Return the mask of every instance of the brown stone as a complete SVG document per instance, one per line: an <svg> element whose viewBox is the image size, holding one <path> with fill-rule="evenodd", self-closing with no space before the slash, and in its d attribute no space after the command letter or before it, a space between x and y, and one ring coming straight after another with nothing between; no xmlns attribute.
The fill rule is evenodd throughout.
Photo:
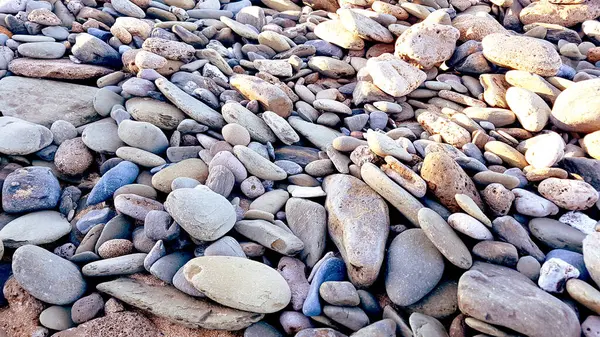
<svg viewBox="0 0 600 337"><path fill-rule="evenodd" d="M10 278L5 284L3 291L8 303L8 307L0 308L0 335L3 330L7 337L16 337L31 336L33 332L37 330L39 324L38 317L44 308L42 302L36 299L23 289L14 278Z"/></svg>
<svg viewBox="0 0 600 337"><path fill-rule="evenodd" d="M56 79L79 80L94 79L108 74L114 72L112 69L100 66L87 64L78 64L66 59L47 60L24 58L19 58L12 61L9 65L9 70L18 75L36 78L49 78Z"/></svg>

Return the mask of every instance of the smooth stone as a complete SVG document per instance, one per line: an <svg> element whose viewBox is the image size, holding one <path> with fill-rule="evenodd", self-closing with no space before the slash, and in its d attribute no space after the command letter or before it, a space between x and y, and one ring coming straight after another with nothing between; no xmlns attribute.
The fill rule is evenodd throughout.
<svg viewBox="0 0 600 337"><path fill-rule="evenodd" d="M582 243L586 235L582 232L561 222L548 218L538 218L530 220L529 224L529 228L533 236L548 247L556 249L568 249L577 252L582 252Z"/></svg>
<svg viewBox="0 0 600 337"><path fill-rule="evenodd" d="M600 310L600 292L595 288L589 284L581 280L577 279L570 279L566 281L566 289L568 293L573 299L587 308L593 311L597 314Z"/></svg>
<svg viewBox="0 0 600 337"><path fill-rule="evenodd" d="M118 136L118 125L110 118L108 118L86 126L82 133L82 139L87 147L96 152L108 154L114 154L117 149L125 145Z"/></svg>
<svg viewBox="0 0 600 337"><path fill-rule="evenodd" d="M228 123L236 123L245 128L247 133L249 133L250 138L262 143L271 142L275 142L276 140L275 134L271 131L267 124L260 118L240 104L236 103L226 103L222 108L222 112L223 116ZM234 145L242 145L247 146L249 142L245 144L231 144Z"/></svg>
<svg viewBox="0 0 600 337"><path fill-rule="evenodd" d="M50 210L33 212L21 216L7 223L0 231L0 239L5 247L10 248L17 248L26 245L42 245L52 243L67 235L71 230L71 226L63 214Z"/></svg>
<svg viewBox="0 0 600 337"><path fill-rule="evenodd" d="M109 199L118 188L134 182L139 173L139 168L131 162L123 161L105 173L96 184L90 193L87 199L87 205L93 205Z"/></svg>
<svg viewBox="0 0 600 337"><path fill-rule="evenodd" d="M98 90L94 87L55 81L14 76L10 76L0 80L0 94L4 99L0 101L0 109L4 116L17 117L33 123L39 124L49 128L54 121L63 120L71 123L76 127L92 122L100 118L92 106L93 98ZM26 95L32 99L23 101L20 95Z"/></svg>
<svg viewBox="0 0 600 337"><path fill-rule="evenodd" d="M328 230L332 240L339 250L345 262L350 280L356 287L363 287L371 285L377 279L385 254L385 243L387 239L389 223L389 217L387 205L380 196L367 185L358 179L348 175L329 175L322 184L327 194L325 206L329 214L328 221ZM371 223L368 228L359 225L359 223Z"/></svg>
<svg viewBox="0 0 600 337"><path fill-rule="evenodd" d="M572 265L558 258L549 258L542 265L538 282L539 287L544 290L551 293L560 293L564 292L566 282L572 278L578 278L580 274L578 269Z"/></svg>
<svg viewBox="0 0 600 337"><path fill-rule="evenodd" d="M245 166L249 173L259 178L267 180L284 180L287 176L284 170L263 157L258 153L247 147L239 145L235 145L233 149L234 154L239 160Z"/></svg>
<svg viewBox="0 0 600 337"><path fill-rule="evenodd" d="M71 308L67 307L59 306L51 306L42 311L39 317L40 323L48 329L57 330L59 331L68 329L76 325L71 318Z"/></svg>
<svg viewBox="0 0 600 337"><path fill-rule="evenodd" d="M495 64L508 68L527 71L543 76L553 76L557 74L562 62L559 55L553 47L548 43L531 37L523 36L515 36L504 33L495 33L486 36L482 41L483 49L483 55L490 61Z"/></svg>
<svg viewBox="0 0 600 337"><path fill-rule="evenodd" d="M293 105L291 100L284 91L272 84L257 77L238 74L232 76L230 79L230 85L242 94L246 98L250 100L257 100L265 110L272 111L284 118L287 118L291 113Z"/></svg>
<svg viewBox="0 0 600 337"><path fill-rule="evenodd" d="M55 59L60 58L65 54L66 48L63 44L55 42L35 42L33 43L25 43L18 46L18 52L24 57L29 57L37 59Z"/></svg>
<svg viewBox="0 0 600 337"><path fill-rule="evenodd" d="M344 281L328 281L330 282L325 282L320 286L319 291L321 298L331 305L338 306L358 306L360 303L360 299L355 287L350 282Z"/></svg>
<svg viewBox="0 0 600 337"><path fill-rule="evenodd" d="M531 239L526 229L516 220L510 216L504 216L495 219L492 223L492 230L500 240L513 244L522 255L531 255L541 262L545 260L545 255Z"/></svg>
<svg viewBox="0 0 600 337"><path fill-rule="evenodd" d="M373 323L359 330L352 334L353 337L392 337L396 336L396 323L391 319L384 319Z"/></svg>
<svg viewBox="0 0 600 337"><path fill-rule="evenodd" d="M194 328L238 330L243 329L263 318L263 315L225 307L210 301L191 297L170 286L148 284L129 278L120 278L115 280L98 284L97 289L134 307L146 310L155 315L164 318L172 323L184 325L189 328ZM176 307L172 303L177 303Z"/></svg>
<svg viewBox="0 0 600 337"><path fill-rule="evenodd" d="M191 253L185 252L176 252L162 257L152 264L149 271L153 275L159 279L167 283L171 284L174 277L178 270L186 264L193 256Z"/></svg>
<svg viewBox="0 0 600 337"><path fill-rule="evenodd" d="M122 62L119 53L108 44L95 36L85 33L81 33L76 36L74 44L71 50L74 56L83 63L110 66L120 66Z"/></svg>
<svg viewBox="0 0 600 337"><path fill-rule="evenodd" d="M35 78L42 78L64 80L87 80L94 79L112 73L112 69L102 66L96 65L75 63L68 59L46 59L20 58L12 61L9 65L9 70L17 75ZM72 121L77 122L78 115ZM97 115L94 115L94 120L97 119ZM82 114L88 110L83 109Z"/></svg>
<svg viewBox="0 0 600 337"><path fill-rule="evenodd" d="M517 263L516 268L518 271L530 279L535 282L538 280L540 274L541 264L534 257L530 256L522 256Z"/></svg>
<svg viewBox="0 0 600 337"><path fill-rule="evenodd" d="M418 313L412 313L409 318L409 323L415 337L444 337L448 336L448 335L443 325L436 319L430 316Z"/></svg>
<svg viewBox="0 0 600 337"><path fill-rule="evenodd" d="M16 280L29 294L44 302L57 305L63 305L72 303L82 296L86 289L86 283L81 274L78 267L73 263L61 258L42 248L31 245L25 245L17 249L13 255L12 262L12 269Z"/></svg>
<svg viewBox="0 0 600 337"><path fill-rule="evenodd" d="M234 238L229 236L225 236L214 242L204 250L204 256L228 256L247 257L243 250L239 243Z"/></svg>
<svg viewBox="0 0 600 337"><path fill-rule="evenodd" d="M588 81L583 81L575 83L563 91L559 95L554 103L550 118L553 124L562 130L569 131L590 133L600 129L600 111L596 107L596 97L595 93L600 89L600 79L593 79ZM578 114L570 114L566 111L572 111L572 109L582 112Z"/></svg>
<svg viewBox="0 0 600 337"><path fill-rule="evenodd" d="M168 146L169 142L163 132L157 127L150 123L133 121L129 120L123 120L118 127L118 134L120 139L128 145L156 154L164 152Z"/></svg>
<svg viewBox="0 0 600 337"><path fill-rule="evenodd" d="M324 314L335 322L353 331L359 330L369 324L369 319L367 315L360 308L356 307L343 307L337 306L325 305L323 309Z"/></svg>
<svg viewBox="0 0 600 337"><path fill-rule="evenodd" d="M10 155L27 155L39 151L52 143L52 134L50 130L40 125L38 125L13 117L6 117L0 117L0 153ZM4 108L0 105L4 114Z"/></svg>
<svg viewBox="0 0 600 337"><path fill-rule="evenodd" d="M418 214L419 223L425 234L442 254L452 263L458 267L464 269L469 269L472 264L472 258L469 250L450 226L446 222L443 218L434 211L428 208L422 208Z"/></svg>
<svg viewBox="0 0 600 337"><path fill-rule="evenodd" d="M300 253L299 257L304 260L308 267L312 268L322 256L324 252L326 243L326 236L327 220L325 207L315 202L298 198L290 198L286 203L285 209L287 222L290 229L304 244L304 248Z"/></svg>
<svg viewBox="0 0 600 337"><path fill-rule="evenodd" d="M493 240L493 235L485 225L470 215L463 213L454 213L448 217L447 221L450 226L457 231L468 236L477 240Z"/></svg>
<svg viewBox="0 0 600 337"><path fill-rule="evenodd" d="M263 264L244 258L224 256L206 256L196 258L188 262L184 268L184 275L197 289L216 302L230 307L251 312L270 313L283 309L290 302L291 294L289 287L281 275L274 270ZM243 273L236 272L243 269ZM246 287L249 283L252 287Z"/></svg>
<svg viewBox="0 0 600 337"><path fill-rule="evenodd" d="M279 262L277 268L279 272L289 285L291 292L291 304L293 309L298 311L302 310L303 305L308 295L310 284L309 284L305 274L306 265L301 261L295 258L289 257L282 257Z"/></svg>
<svg viewBox="0 0 600 337"><path fill-rule="evenodd" d="M476 264L473 269L463 274L459 281L458 293L459 307L464 314L491 324L509 328L519 333L531 336L580 336L581 331L576 314L570 307L558 299L540 289L523 275L513 270L503 267L486 264ZM515 315L513 311L506 311L502 308L514 308L519 313ZM523 294L528 294L525 298Z"/></svg>
<svg viewBox="0 0 600 337"><path fill-rule="evenodd" d="M104 301L101 296L97 293L93 293L89 295L81 298L74 303L71 309L71 317L74 323L79 324L86 322L92 319L98 315L104 308Z"/></svg>
<svg viewBox="0 0 600 337"><path fill-rule="evenodd" d="M399 306L407 306L417 302L420 300L435 287L441 278L444 270L444 263L442 255L426 236L423 230L419 229L409 229L396 236L388 248L387 269L385 279L386 292L392 301ZM413 282L417 274L420 278L420 282Z"/></svg>
<svg viewBox="0 0 600 337"><path fill-rule="evenodd" d="M538 190L542 196L553 202L558 206L570 210L584 210L593 206L598 199L598 192L589 184L583 181L553 178L547 178L538 185Z"/></svg>
<svg viewBox="0 0 600 337"><path fill-rule="evenodd" d="M162 169L152 177L152 186L161 192L168 193L172 191L171 185L175 179L181 177L193 178L201 183L205 182L208 176L208 168L202 160L197 158L189 158L168 166L168 167Z"/></svg>
<svg viewBox="0 0 600 337"><path fill-rule="evenodd" d="M93 155L81 138L77 138L69 139L62 142L55 153L54 163L58 171L67 175L76 176L84 173L92 164L94 158Z"/></svg>
<svg viewBox="0 0 600 337"><path fill-rule="evenodd" d="M600 280L600 255L598 249L600 246L600 233L596 232L586 236L586 237L583 241L583 254L585 265L591 277L597 284Z"/></svg>
<svg viewBox="0 0 600 337"><path fill-rule="evenodd" d="M2 188L2 208L8 213L17 213L55 208L58 204L61 192L60 186L58 181L51 169L46 167L31 166L18 169L7 175Z"/></svg>
<svg viewBox="0 0 600 337"><path fill-rule="evenodd" d="M488 262L511 267L516 265L518 261L518 253L516 248L512 244L496 241L481 241L475 245L472 249L474 255Z"/></svg>
<svg viewBox="0 0 600 337"><path fill-rule="evenodd" d="M306 316L311 317L322 315L322 309L319 296L319 291L320 287L324 282L331 281L341 281L345 279L346 275L344 263L340 258L330 257L317 263L314 268L315 271L311 281L307 297L303 304L302 311Z"/></svg>
<svg viewBox="0 0 600 337"><path fill-rule="evenodd" d="M195 188L184 188L175 190L168 195L164 205L165 208L177 223L189 234L194 238L199 240L210 241L216 240L233 228L236 220L236 214L232 205L222 196L212 191L206 186L200 185Z"/></svg>
<svg viewBox="0 0 600 337"><path fill-rule="evenodd" d="M448 209L455 212L460 211L461 208L455 198L455 194L464 194L471 198L480 209L483 205L482 200L472 180L458 164L448 155L442 152L436 152L426 155L421 171L421 176L427 183L433 192ZM440 176L439 172L447 172Z"/></svg>
<svg viewBox="0 0 600 337"><path fill-rule="evenodd" d="M143 253L134 253L132 254L119 256L113 258L105 259L89 263L83 266L82 271L83 275L90 277L99 277L119 275L126 275L133 274L144 271L144 260L147 254Z"/></svg>

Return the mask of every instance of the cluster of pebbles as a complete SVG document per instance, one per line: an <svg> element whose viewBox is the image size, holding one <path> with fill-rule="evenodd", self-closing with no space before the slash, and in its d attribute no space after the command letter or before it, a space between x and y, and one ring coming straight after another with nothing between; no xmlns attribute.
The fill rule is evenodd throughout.
<svg viewBox="0 0 600 337"><path fill-rule="evenodd" d="M600 115L600 0L302 0L111 0L0 0L0 288L0 337L196 337L219 336L270 337L460 337L483 336L594 337L600 332Z"/></svg>

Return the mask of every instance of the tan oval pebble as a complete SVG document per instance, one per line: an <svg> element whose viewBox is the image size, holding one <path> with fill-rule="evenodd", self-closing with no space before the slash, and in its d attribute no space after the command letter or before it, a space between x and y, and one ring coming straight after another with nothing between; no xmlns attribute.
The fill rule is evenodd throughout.
<svg viewBox="0 0 600 337"><path fill-rule="evenodd" d="M314 30L315 35L321 39L349 50L362 50L364 47L364 40L362 39L356 34L346 29L340 20L330 20L319 23Z"/></svg>
<svg viewBox="0 0 600 337"><path fill-rule="evenodd" d="M455 198L455 194L465 194L470 196L480 207L484 207L479 193L470 177L466 173L449 155L443 152L436 152L426 155L421 168L421 176L427 183L428 187L441 202L444 205L454 212L462 210ZM444 171L444 175L439 173Z"/></svg>
<svg viewBox="0 0 600 337"><path fill-rule="evenodd" d="M522 154L512 147L502 142L498 141L490 141L485 144L485 150L491 152L495 154L508 164L514 167L521 168L521 169L527 166L528 164L525 158Z"/></svg>
<svg viewBox="0 0 600 337"><path fill-rule="evenodd" d="M518 186L520 183L519 179L513 176L495 172L489 171L482 171L484 172L479 172L473 176L473 180L477 183L484 185L488 185L494 183L498 183L502 185L508 189L512 189Z"/></svg>
<svg viewBox="0 0 600 337"><path fill-rule="evenodd" d="M566 284L566 290L573 299L587 308L593 311L597 314L600 314L600 291L599 291L587 282L574 278L568 280Z"/></svg>
<svg viewBox="0 0 600 337"><path fill-rule="evenodd" d="M316 99L313 103L313 107L320 110L337 113L343 114L350 115L352 114L352 110L348 106L343 103L330 99Z"/></svg>
<svg viewBox="0 0 600 337"><path fill-rule="evenodd" d="M581 142L582 147L586 152L589 156L595 159L600 159L600 131L596 131L585 136Z"/></svg>
<svg viewBox="0 0 600 337"><path fill-rule="evenodd" d="M201 159L195 158L189 158L191 159L186 159L167 167L161 170L152 176L152 186L161 192L168 193L171 191L171 184L173 180L179 177L186 177L195 179L204 184L208 176L208 167Z"/></svg>
<svg viewBox="0 0 600 337"><path fill-rule="evenodd" d="M300 141L300 137L284 118L283 118L271 111L266 111L262 114L262 118L269 127L282 142L287 145L291 145L296 142Z"/></svg>
<svg viewBox="0 0 600 337"><path fill-rule="evenodd" d="M411 169L403 164L395 158L391 156L386 156L385 160L387 164L381 167L382 171L389 177L416 197L419 198L424 197L427 190L426 182L416 173Z"/></svg>
<svg viewBox="0 0 600 337"><path fill-rule="evenodd" d="M553 166L564 157L565 142L556 132L550 132L548 133L539 135L529 139L522 143L525 148L526 146L525 158L534 168L545 168Z"/></svg>
<svg viewBox="0 0 600 337"><path fill-rule="evenodd" d="M258 178L270 180L284 180L287 176L285 171L253 150L247 147L239 145L235 145L233 149L234 154L245 167L249 173L258 177Z"/></svg>
<svg viewBox="0 0 600 337"><path fill-rule="evenodd" d="M593 206L598 200L598 192L589 184L583 181L565 179L549 178L540 183L538 186L538 190L540 194L560 207L570 210L584 210Z"/></svg>
<svg viewBox="0 0 600 337"><path fill-rule="evenodd" d="M401 59L390 54L384 54L380 56L370 58L367 62L367 69L373 80L373 84L386 93L395 97L401 97L406 95L418 88L426 79L427 75L422 71Z"/></svg>
<svg viewBox="0 0 600 337"><path fill-rule="evenodd" d="M98 248L98 255L104 259L106 259L126 255L132 253L133 249L133 244L130 240L122 239L113 239L105 242Z"/></svg>
<svg viewBox="0 0 600 337"><path fill-rule="evenodd" d="M506 100L509 106L514 113L524 129L533 132L537 132L543 129L547 123L551 112L550 108L542 98L535 93L526 89L515 87L510 87L506 93Z"/></svg>
<svg viewBox="0 0 600 337"><path fill-rule="evenodd" d="M600 79L594 79L590 80L578 82L570 86L559 95L554 104L550 118L553 124L562 130L587 133L596 131L600 129ZM577 114L572 112L577 110Z"/></svg>
<svg viewBox="0 0 600 337"><path fill-rule="evenodd" d="M236 123L232 123L225 125L221 131L224 139L230 144L234 146L237 145L241 145L245 146L249 144L251 140L249 132L242 126Z"/></svg>
<svg viewBox="0 0 600 337"><path fill-rule="evenodd" d="M387 135L372 130L368 130L366 135L369 148L376 154L382 157L388 156L389 155L401 160L411 161L412 157L408 152Z"/></svg>
<svg viewBox="0 0 600 337"><path fill-rule="evenodd" d="M260 313L269 313L276 312L285 308L291 300L291 291L285 279L275 270L264 264L244 258L228 256L203 256L191 260L183 266L184 277L197 289L211 299L220 304L237 309Z"/></svg>
<svg viewBox="0 0 600 337"><path fill-rule="evenodd" d="M508 109L494 108L469 107L463 110L464 114L476 121L487 121L493 124L497 127L500 127L512 124L516 119L515 113Z"/></svg>
<svg viewBox="0 0 600 337"><path fill-rule="evenodd" d="M541 181L545 179L554 177L555 178L564 179L568 179L568 172L560 168L553 167L549 168L531 168L528 170L526 166L525 171L527 180L533 182Z"/></svg>
<svg viewBox="0 0 600 337"><path fill-rule="evenodd" d="M254 76L235 74L230 79L231 86L240 92L245 97L250 100L257 100L263 107L266 110L272 111L285 118L287 118L291 113L293 105L291 100L284 91L272 84L264 80Z"/></svg>
<svg viewBox="0 0 600 337"><path fill-rule="evenodd" d="M549 42L539 39L523 36L511 35L504 33L496 33L488 35L482 40L483 50L483 54L487 59L493 63L504 67L532 72L542 76L552 76L556 75L562 63L560 56L554 48Z"/></svg>
<svg viewBox="0 0 600 337"><path fill-rule="evenodd" d="M491 222L487 216L483 212L479 206L475 203L471 197L465 194L456 194L455 197L456 201L460 207L464 211L475 218L480 221L487 226L491 226Z"/></svg>

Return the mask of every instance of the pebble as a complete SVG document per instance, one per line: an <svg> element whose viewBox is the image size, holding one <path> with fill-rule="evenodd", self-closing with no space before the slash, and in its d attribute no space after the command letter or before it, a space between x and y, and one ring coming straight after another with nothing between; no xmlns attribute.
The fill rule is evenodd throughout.
<svg viewBox="0 0 600 337"><path fill-rule="evenodd" d="M112 168L105 173L96 185L95 185L87 199L87 204L90 205L96 204L110 198L117 189L121 187L134 182L139 173L139 168L134 164L127 161L123 161Z"/></svg>
<svg viewBox="0 0 600 337"><path fill-rule="evenodd" d="M5 224L0 231L0 238L3 242L3 246L9 248L17 248L26 245L42 245L52 243L60 239L71 231L71 227L65 216L58 212L50 210L44 210L42 211L32 212L24 214Z"/></svg>
<svg viewBox="0 0 600 337"><path fill-rule="evenodd" d="M60 198L61 189L58 181L50 168L31 166L18 169L7 175L4 181L2 192L2 207L6 212L13 213L17 213L35 211L55 208Z"/></svg>
<svg viewBox="0 0 600 337"><path fill-rule="evenodd" d="M86 283L78 267L73 263L63 259L42 248L31 245L24 245L16 250L13 256L12 267L15 278L21 287L33 296L47 303L58 305L66 305L74 302L82 296L86 289Z"/></svg>
<svg viewBox="0 0 600 337"><path fill-rule="evenodd" d="M548 178L541 182L538 187L538 190L540 194L560 207L570 210L584 210L593 206L598 199L598 193L592 186L585 182L581 181L553 178Z"/></svg>
<svg viewBox="0 0 600 337"><path fill-rule="evenodd" d="M71 309L71 318L74 323L79 324L89 321L101 313L104 308L104 301L99 293L93 293L77 300L73 305Z"/></svg>
<svg viewBox="0 0 600 337"><path fill-rule="evenodd" d="M69 329L75 325L71 318L71 309L67 307L59 306L50 306L41 312L39 319L41 324L49 329L55 330L59 331Z"/></svg>
<svg viewBox="0 0 600 337"><path fill-rule="evenodd" d="M186 279L205 295L218 303L242 310L263 313L276 312L286 307L291 298L291 292L285 280L274 270L260 263L245 258L217 256L206 256L193 259L184 266L184 274ZM235 270L244 269L244 274L235 274ZM244 287L248 284L254 284L254 287Z"/></svg>
<svg viewBox="0 0 600 337"><path fill-rule="evenodd" d="M468 249L444 219L434 211L428 208L423 208L418 212L419 223L422 230L440 252L452 263L462 269L469 269L472 264L472 258Z"/></svg>
<svg viewBox="0 0 600 337"><path fill-rule="evenodd" d="M360 299L356 290L352 283L345 281L341 282L337 281L328 281L330 282L325 282L320 286L319 291L320 296L328 303L335 306L358 306L360 302Z"/></svg>

